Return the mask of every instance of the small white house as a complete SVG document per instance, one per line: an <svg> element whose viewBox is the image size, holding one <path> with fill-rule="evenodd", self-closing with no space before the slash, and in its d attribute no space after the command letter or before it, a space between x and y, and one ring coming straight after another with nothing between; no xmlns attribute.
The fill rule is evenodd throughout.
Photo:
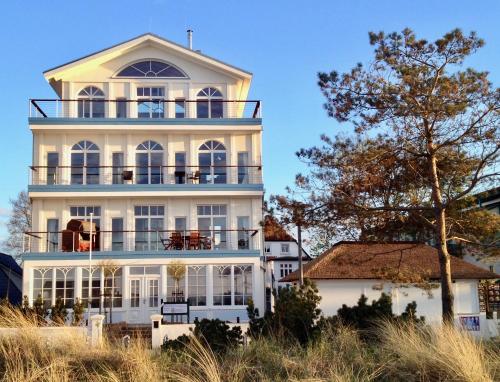
<svg viewBox="0 0 500 382"><path fill-rule="evenodd" d="M439 263L437 250L429 245L409 242L382 243L340 242L317 258L304 266L304 277L311 279L315 282L321 297L320 308L325 316L335 315L342 305L355 306L363 293L370 302L379 298L383 292L392 296L393 313L399 315L404 311L408 303L415 301L417 305L417 316L424 316L427 323L438 323L442 321L441 290L439 284ZM478 289L479 280L500 278L499 275L466 262L458 258L452 257L451 266L455 300L455 315L460 316L480 316L480 307ZM298 272L293 272L279 281L284 282L294 282L298 280Z"/></svg>

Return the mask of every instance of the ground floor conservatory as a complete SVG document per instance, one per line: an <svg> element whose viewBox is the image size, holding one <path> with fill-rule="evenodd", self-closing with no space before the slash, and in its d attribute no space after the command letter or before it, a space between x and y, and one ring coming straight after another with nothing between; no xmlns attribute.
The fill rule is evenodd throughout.
<svg viewBox="0 0 500 382"><path fill-rule="evenodd" d="M264 289L262 268L259 257L205 258L190 256L190 258L126 259L94 259L89 268L89 261L76 262L72 260L36 261L24 261L24 293L32 303L40 297L46 307L53 306L57 299L62 299L69 310L76 300L83 302L85 307L91 302L91 313L105 314L107 322L150 323L150 315L159 313L162 301L168 303L183 302L189 304L190 320L206 318L217 318L227 321L235 322L247 320L246 306L251 298L263 312ZM182 320L186 323L187 316L176 316L175 320Z"/></svg>

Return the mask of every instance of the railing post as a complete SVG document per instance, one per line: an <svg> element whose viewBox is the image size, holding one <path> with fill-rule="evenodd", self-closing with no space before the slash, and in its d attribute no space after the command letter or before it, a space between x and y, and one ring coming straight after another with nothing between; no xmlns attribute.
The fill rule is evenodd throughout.
<svg viewBox="0 0 500 382"><path fill-rule="evenodd" d="M156 251L158 251L159 247L158 249L159 237L159 232L157 229L156 234L157 234L156 237Z"/></svg>

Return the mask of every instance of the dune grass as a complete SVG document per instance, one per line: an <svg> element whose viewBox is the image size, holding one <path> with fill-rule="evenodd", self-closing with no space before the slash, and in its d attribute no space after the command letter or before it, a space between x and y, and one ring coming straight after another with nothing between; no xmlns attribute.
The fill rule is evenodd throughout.
<svg viewBox="0 0 500 382"><path fill-rule="evenodd" d="M277 336L251 341L247 346L231 349L223 355L213 353L202 339L192 341L187 348L180 351L149 350L149 343L135 337L128 348L107 339L100 349L90 349L82 340L69 337L49 342L38 335L31 319L3 310L0 314L0 327L13 326L20 328L16 336L1 336L0 341L0 381L155 381L202 382L305 381L500 381L500 341L492 341L486 344L475 340L465 333L450 327L435 328L388 322L381 323L376 330L377 339L369 343L362 342L356 331L345 327L325 330L318 341L305 347L290 339Z"/></svg>

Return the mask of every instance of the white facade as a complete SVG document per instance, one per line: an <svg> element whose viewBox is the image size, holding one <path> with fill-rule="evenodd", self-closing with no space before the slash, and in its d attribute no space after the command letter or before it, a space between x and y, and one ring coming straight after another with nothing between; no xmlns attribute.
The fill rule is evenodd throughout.
<svg viewBox="0 0 500 382"><path fill-rule="evenodd" d="M411 285L397 285L379 280L314 280L318 289L321 300L319 306L325 316L336 315L338 310L344 304L350 307L356 305L361 295L364 294L368 299L368 303L380 299L381 293L385 293L392 297L393 314L401 315L409 303L415 301L417 305L417 317L424 316L427 323L442 323L442 313L441 290L438 282L434 288L428 291ZM477 289L478 280L456 280L453 284L455 301L454 306L456 315L479 315L480 311Z"/></svg>
<svg viewBox="0 0 500 382"><path fill-rule="evenodd" d="M150 34L146 34L121 44L45 72L46 78L59 96L58 100L34 100L30 102L30 128L33 134L33 162L28 192L33 204L33 227L25 242L23 292L31 302L40 295L47 305L53 305L57 297L62 297L69 307L76 298L86 303L88 295L88 268L92 267L92 312L112 312L112 322L149 323L151 314L160 312L161 300L190 300L191 320L204 317L246 321L246 304L251 297L263 311L264 297L264 275L262 263L262 182L260 101L246 101L252 75L247 72ZM92 259L89 263L90 232L67 232L70 220L89 221L91 213L98 235L93 238ZM169 274L169 264L173 268L181 264L186 274L178 281Z"/></svg>

